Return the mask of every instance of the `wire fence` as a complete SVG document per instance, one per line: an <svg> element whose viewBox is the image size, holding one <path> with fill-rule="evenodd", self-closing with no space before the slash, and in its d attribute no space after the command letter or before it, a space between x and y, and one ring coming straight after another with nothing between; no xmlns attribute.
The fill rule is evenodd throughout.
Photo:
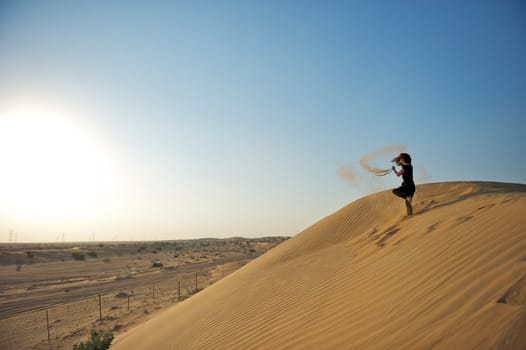
<svg viewBox="0 0 526 350"><path fill-rule="evenodd" d="M72 349L74 344L87 340L90 330L94 328L106 332L117 333L149 318L154 313L189 297L221 279L244 265L248 261L240 261L206 268L194 272L174 273L165 276L161 274L150 282L140 282L132 281L124 288L109 290L104 290L95 295L80 297L74 300L46 307L42 307L32 311L22 312L12 317L0 320L0 349L11 350L27 349L44 350L53 350Z"/></svg>

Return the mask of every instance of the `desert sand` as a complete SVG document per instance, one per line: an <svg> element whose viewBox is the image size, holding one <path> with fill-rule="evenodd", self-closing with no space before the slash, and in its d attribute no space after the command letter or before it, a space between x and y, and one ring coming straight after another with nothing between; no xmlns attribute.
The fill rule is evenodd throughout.
<svg viewBox="0 0 526 350"><path fill-rule="evenodd" d="M419 185L414 200L415 215L406 218L403 202L388 191L377 193L358 200L330 215L210 287L117 337L111 348L116 350L129 349L526 349L526 185L476 182L456 182Z"/></svg>

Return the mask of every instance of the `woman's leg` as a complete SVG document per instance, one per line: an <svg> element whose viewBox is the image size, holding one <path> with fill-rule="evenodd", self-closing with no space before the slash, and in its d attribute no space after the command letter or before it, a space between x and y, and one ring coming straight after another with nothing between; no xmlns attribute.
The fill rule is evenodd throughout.
<svg viewBox="0 0 526 350"><path fill-rule="evenodd" d="M410 197L407 197L405 200L405 202L407 213L408 216L413 215L413 210Z"/></svg>

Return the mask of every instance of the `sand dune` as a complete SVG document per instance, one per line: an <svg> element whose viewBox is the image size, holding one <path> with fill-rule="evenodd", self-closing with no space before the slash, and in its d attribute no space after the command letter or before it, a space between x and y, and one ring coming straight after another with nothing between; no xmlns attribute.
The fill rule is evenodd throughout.
<svg viewBox="0 0 526 350"><path fill-rule="evenodd" d="M474 349L526 349L526 185L474 182L426 184L418 187L414 203L415 213L414 217L403 217L404 203L387 191L371 195L356 201L320 221L216 284L117 338L111 349Z"/></svg>

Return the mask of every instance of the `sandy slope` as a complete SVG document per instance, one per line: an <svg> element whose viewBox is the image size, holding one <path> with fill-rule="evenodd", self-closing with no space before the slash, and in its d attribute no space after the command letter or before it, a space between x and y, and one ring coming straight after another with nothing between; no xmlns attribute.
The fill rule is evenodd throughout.
<svg viewBox="0 0 526 350"><path fill-rule="evenodd" d="M526 185L491 183L440 183L419 186L415 201L415 215L409 218L403 217L404 204L388 191L365 197L330 215L218 283L118 338L111 349L432 349L526 349Z"/></svg>

